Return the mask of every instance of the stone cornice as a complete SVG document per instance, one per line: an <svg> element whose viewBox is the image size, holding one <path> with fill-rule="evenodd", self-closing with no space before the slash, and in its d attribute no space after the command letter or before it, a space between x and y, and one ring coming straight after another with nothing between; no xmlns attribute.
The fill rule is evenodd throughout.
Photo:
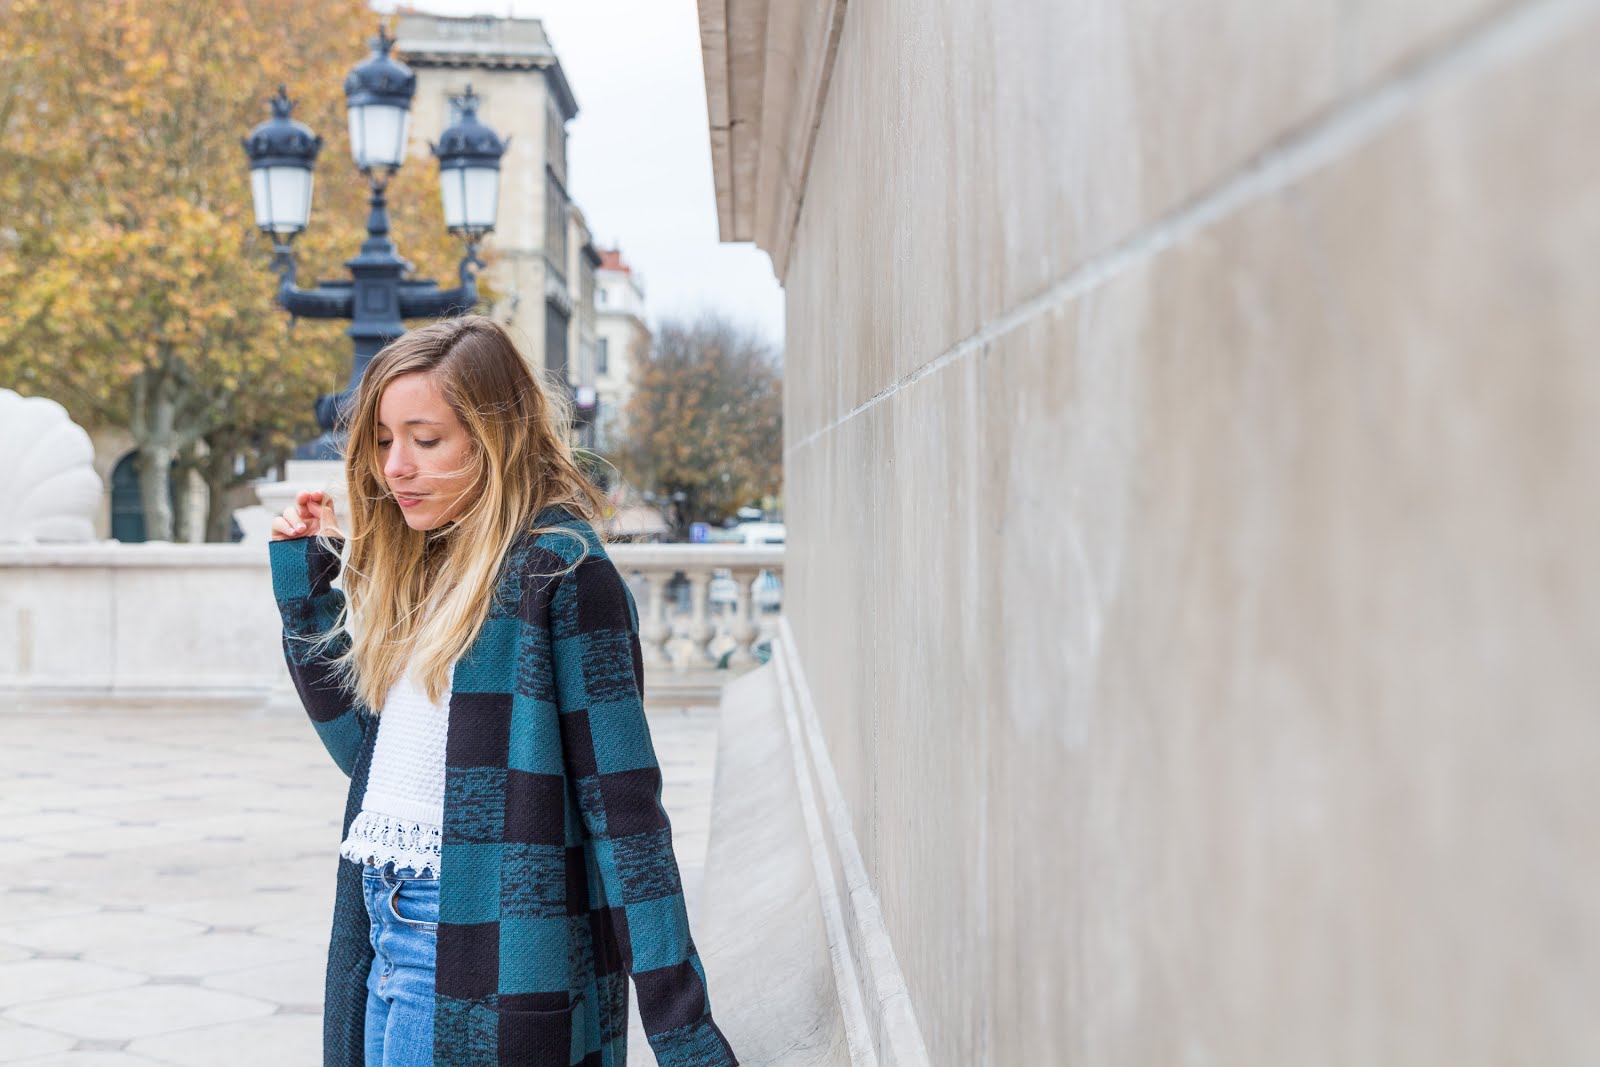
<svg viewBox="0 0 1600 1067"><path fill-rule="evenodd" d="M700 18L715 185L721 238L726 241L753 241L769 254L779 280L785 277L793 234L804 196L816 134L830 80L847 0L812 3L798 0L700 0Z"/></svg>
<svg viewBox="0 0 1600 1067"><path fill-rule="evenodd" d="M398 47L408 65L418 69L476 69L488 71L542 71L566 121L577 115L578 105L559 61L539 20L485 16L458 17L412 13L401 17L397 31Z"/></svg>

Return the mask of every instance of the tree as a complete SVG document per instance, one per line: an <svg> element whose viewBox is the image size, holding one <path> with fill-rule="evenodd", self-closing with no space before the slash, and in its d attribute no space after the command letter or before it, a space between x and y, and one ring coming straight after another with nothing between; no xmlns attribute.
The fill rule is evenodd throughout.
<svg viewBox="0 0 1600 1067"><path fill-rule="evenodd" d="M174 535L166 475L174 459L205 472L216 509L241 458L250 470L316 431L311 407L316 395L344 387L350 348L337 323L304 323L292 331L274 303L264 241L254 229L242 135L267 116L266 99L280 81L288 83L300 118L325 137L311 230L298 242L303 266L328 268L353 252L363 235L365 186L347 160L341 84L377 24L363 0L307 4L286 0L8 0L0 27L0 293L0 380L21 392L55 397L83 424L125 426L136 441L147 530L154 539ZM427 167L410 166L392 183L397 241L427 262L454 262ZM226 537L227 523L213 514L209 535Z"/></svg>
<svg viewBox="0 0 1600 1067"><path fill-rule="evenodd" d="M720 523L742 505L780 492L782 477L782 437L781 356L760 337L712 314L690 324L668 320L657 332L647 358L635 361L633 391L627 410L628 438L618 449L617 464L632 485L666 499L682 499L673 516L678 538L685 538L691 521Z"/></svg>

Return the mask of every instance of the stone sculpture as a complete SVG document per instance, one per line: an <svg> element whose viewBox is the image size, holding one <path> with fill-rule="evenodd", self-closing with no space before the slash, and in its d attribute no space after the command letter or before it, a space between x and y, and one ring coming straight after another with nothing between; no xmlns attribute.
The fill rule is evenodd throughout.
<svg viewBox="0 0 1600 1067"><path fill-rule="evenodd" d="M80 542L97 540L93 520L102 502L103 485L93 466L94 454L90 438L59 403L42 397L25 397L11 390L0 388L0 515L0 543L31 542Z"/></svg>

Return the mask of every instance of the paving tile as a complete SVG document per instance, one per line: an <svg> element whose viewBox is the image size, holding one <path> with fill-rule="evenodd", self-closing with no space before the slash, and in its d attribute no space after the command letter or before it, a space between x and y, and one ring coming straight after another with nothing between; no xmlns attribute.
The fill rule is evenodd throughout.
<svg viewBox="0 0 1600 1067"><path fill-rule="evenodd" d="M319 1015L288 1014L247 1021L204 1027L138 1039L129 1044L128 1051L145 1055L182 1067L219 1067L218 1049L227 1049L226 1067L310 1067L321 1062L322 1027Z"/></svg>
<svg viewBox="0 0 1600 1067"><path fill-rule="evenodd" d="M213 1024L241 1021L270 1014L276 1009L269 1002L230 993L184 985L145 985L21 1005L7 1010L6 1019L89 1039L129 1039Z"/></svg>
<svg viewBox="0 0 1600 1067"><path fill-rule="evenodd" d="M0 1018L0 1063L10 1063L30 1057L66 1051L75 1044L75 1038Z"/></svg>
<svg viewBox="0 0 1600 1067"><path fill-rule="evenodd" d="M257 933L271 937L290 940L305 945L326 947L331 935L332 916L331 912L326 916L319 915L315 918L302 918L260 925L255 928Z"/></svg>
<svg viewBox="0 0 1600 1067"><path fill-rule="evenodd" d="M293 960L211 975L202 980L204 986L267 1000L279 1005L320 1005L323 997L326 962L326 952L304 945L306 954Z"/></svg>
<svg viewBox="0 0 1600 1067"><path fill-rule="evenodd" d="M35 814L14 816L0 823L4 828L6 835L24 839L108 825L114 821L106 814L86 814L75 812L41 812ZM41 841L36 844L49 845L50 841Z"/></svg>
<svg viewBox="0 0 1600 1067"><path fill-rule="evenodd" d="M104 807L120 807L131 802L158 800L159 793L147 790L131 790L111 792L99 791L85 791L88 787L75 783L55 783L49 787L29 791L32 797L40 806L67 807L80 812L91 812Z"/></svg>
<svg viewBox="0 0 1600 1067"><path fill-rule="evenodd" d="M201 977L245 968L256 964L281 962L303 956L306 950L304 945L250 933L202 933L197 935L175 938L154 944L140 943L84 950L83 959L156 976L190 976Z"/></svg>
<svg viewBox="0 0 1600 1067"><path fill-rule="evenodd" d="M31 892L14 890L0 894L0 920L7 924L84 914L99 910L99 905L94 901L60 892L53 887L45 887L44 891Z"/></svg>
<svg viewBox="0 0 1600 1067"><path fill-rule="evenodd" d="M50 959L32 959L19 962L0 964L0 1008L62 996L122 988L143 983L146 976L135 971L76 960Z"/></svg>
<svg viewBox="0 0 1600 1067"><path fill-rule="evenodd" d="M246 1067L257 1062L287 1067L320 1062L321 997L345 780L331 764L297 706L262 717L162 713L161 709L8 718L8 743L0 753L0 822L6 855L21 861L0 899L0 1061L87 1067ZM664 795L692 909L697 901L708 824L716 730L715 712L651 709L650 725L664 774ZM647 1066L655 1062L637 1028L632 1059Z"/></svg>
<svg viewBox="0 0 1600 1067"><path fill-rule="evenodd" d="M75 1050L62 1053L30 1058L20 1061L23 1067L168 1067L162 1062L120 1051Z"/></svg>
<svg viewBox="0 0 1600 1067"><path fill-rule="evenodd" d="M104 825L52 834L48 845L71 852L103 853L113 851L145 850L154 845L183 843L190 840L189 832L181 828L159 823L148 826L124 827L113 823Z"/></svg>
<svg viewBox="0 0 1600 1067"><path fill-rule="evenodd" d="M7 842L4 849L8 864L26 866L41 861L55 859L64 853L65 849L54 844L30 841Z"/></svg>
<svg viewBox="0 0 1600 1067"><path fill-rule="evenodd" d="M58 917L22 924L11 923L0 927L0 942L29 947L73 951L135 943L146 943L198 933L204 928L198 924L154 915L93 913L84 915Z"/></svg>
<svg viewBox="0 0 1600 1067"><path fill-rule="evenodd" d="M157 901L146 906L149 913L215 926L232 926L252 928L264 923L303 917L307 906L307 901L290 894L248 890L228 895ZM328 909L331 917L331 887L330 883Z"/></svg>

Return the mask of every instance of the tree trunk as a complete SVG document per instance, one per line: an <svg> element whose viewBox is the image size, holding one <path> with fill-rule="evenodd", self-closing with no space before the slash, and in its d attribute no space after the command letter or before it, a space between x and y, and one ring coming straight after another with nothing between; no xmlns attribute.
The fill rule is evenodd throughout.
<svg viewBox="0 0 1600 1067"><path fill-rule="evenodd" d="M173 542L188 542L192 540L193 488L190 469L180 461L179 467L172 472L173 486Z"/></svg>
<svg viewBox="0 0 1600 1067"><path fill-rule="evenodd" d="M677 490L674 495L678 492L682 492L684 497L682 501L674 500L672 507L672 527L674 539L680 542L688 542L690 535L690 527L693 515L694 495L691 490Z"/></svg>
<svg viewBox="0 0 1600 1067"><path fill-rule="evenodd" d="M197 460L193 453L201 423L184 410L186 401L192 406L196 396L179 359L167 350L160 365L144 370L133 379L130 400L130 429L139 449L138 465L147 540L188 540L191 491L187 474ZM172 481L172 463L180 457L185 467L177 484Z"/></svg>
<svg viewBox="0 0 1600 1067"><path fill-rule="evenodd" d="M189 542L193 540L194 488L194 475L201 462L198 443L194 441L189 441L180 446L177 453L177 465L173 473L174 481L174 541Z"/></svg>
<svg viewBox="0 0 1600 1067"><path fill-rule="evenodd" d="M235 456L231 450L209 441L210 450L198 469L205 482L208 492L208 500L205 538L207 542L226 543L231 541L232 527L232 508L229 501L229 493L234 483L233 465Z"/></svg>
<svg viewBox="0 0 1600 1067"><path fill-rule="evenodd" d="M144 516L146 541L173 541L174 515L171 505L170 470L176 451L167 441L145 441L139 448L137 464L139 474L141 500Z"/></svg>

